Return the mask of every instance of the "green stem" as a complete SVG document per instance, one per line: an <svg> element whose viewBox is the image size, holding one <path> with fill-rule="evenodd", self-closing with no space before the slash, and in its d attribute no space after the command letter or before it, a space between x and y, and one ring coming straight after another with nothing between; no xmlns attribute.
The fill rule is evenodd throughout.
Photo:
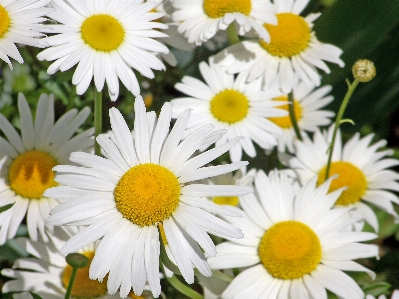
<svg viewBox="0 0 399 299"><path fill-rule="evenodd" d="M102 93L101 91L99 92L95 90L94 101L94 121L95 133L95 137L102 133ZM99 156L101 155L101 149L98 143L96 141L95 144L95 154Z"/></svg>
<svg viewBox="0 0 399 299"><path fill-rule="evenodd" d="M229 40L231 44L232 45L240 42L240 40L237 33L236 29L235 22L234 22L230 24L227 29Z"/></svg>
<svg viewBox="0 0 399 299"><path fill-rule="evenodd" d="M294 95L293 90L288 94L289 108L289 115L296 135L298 139L298 140L302 141L302 139L301 135L297 121L295 114L294 97Z"/></svg>
<svg viewBox="0 0 399 299"><path fill-rule="evenodd" d="M175 276L177 275L174 275L170 278L166 277L169 283L177 290L181 293L192 299L204 299L204 297L200 294L184 284Z"/></svg>
<svg viewBox="0 0 399 299"><path fill-rule="evenodd" d="M78 269L77 267L73 267L70 280L68 286L67 291L65 295L64 299L68 299L70 298L73 285L76 275Z"/></svg>
<svg viewBox="0 0 399 299"><path fill-rule="evenodd" d="M348 90L342 102L336 117L334 130L333 133L332 140L329 146L328 153L328 158L326 170L325 180L327 180L329 177L332 155L335 143L337 132L342 120L344 112L345 112L347 106L352 95L358 85L360 81L359 82L356 78L355 80L351 85L348 81Z"/></svg>

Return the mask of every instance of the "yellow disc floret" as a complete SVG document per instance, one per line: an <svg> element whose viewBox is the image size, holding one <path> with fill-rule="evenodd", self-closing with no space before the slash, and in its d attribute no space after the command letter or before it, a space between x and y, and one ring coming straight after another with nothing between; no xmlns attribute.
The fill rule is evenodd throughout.
<svg viewBox="0 0 399 299"><path fill-rule="evenodd" d="M22 154L17 157L10 166L9 175L10 188L17 194L25 198L32 199L40 199L46 189L56 186L57 184L54 180L54 173L51 169L58 164L53 157L47 153L35 150L33 151L29 151Z"/></svg>
<svg viewBox="0 0 399 299"><path fill-rule="evenodd" d="M122 213L125 218L140 226L146 226L156 224L168 218L175 210L178 205L180 196L180 185L175 175L169 170L157 164L147 163L135 166L128 170L120 179L115 188L114 194L117 209Z"/></svg>
<svg viewBox="0 0 399 299"><path fill-rule="evenodd" d="M338 174L338 178L332 180L329 191L330 192L334 191L343 187L348 187L342 193L338 199L335 204L338 205L347 205L355 203L361 200L361 197L365 194L367 187L367 181L365 176L362 171L351 163L342 161L341 161L331 163L329 174L329 178L333 175ZM320 185L325 181L326 171L326 166L318 174L318 180L317 184Z"/></svg>
<svg viewBox="0 0 399 299"><path fill-rule="evenodd" d="M277 25L264 24L264 26L270 35L270 44L262 40L260 42L261 46L273 56L284 57L290 57L299 54L307 48L311 36L310 34L311 30L305 20L300 16L290 13L281 13L277 15L278 21Z"/></svg>
<svg viewBox="0 0 399 299"><path fill-rule="evenodd" d="M227 89L222 91L213 97L213 98L210 102L210 108L211 112L216 119L222 122L230 123L230 124L238 122L245 118L248 112L249 106L249 102L246 96L240 92L235 90Z"/></svg>
<svg viewBox="0 0 399 299"><path fill-rule="evenodd" d="M121 23L111 15L103 14L97 14L99 15L94 15L86 19L83 23L81 27L81 35L84 42L94 49L99 51L110 52L117 49L121 44L124 41L125 33L124 29Z"/></svg>
<svg viewBox="0 0 399 299"><path fill-rule="evenodd" d="M245 15L250 15L252 7L251 0L238 0L240 1L234 0L204 0L203 8L206 15L211 18L219 18L223 17L227 13L241 13Z"/></svg>
<svg viewBox="0 0 399 299"><path fill-rule="evenodd" d="M273 117L268 119L280 127L284 129L288 129L292 127L292 123L291 119L289 115L281 117ZM301 119L302 115L302 108L299 102L295 100L294 101L294 112L296 120L298 121ZM288 100L287 96L282 96L275 98L272 100L277 101L283 101L288 102ZM287 103L277 107L276 108L282 109L286 111L289 111L289 104Z"/></svg>
<svg viewBox="0 0 399 299"><path fill-rule="evenodd" d="M239 202L239 198L236 196L217 196L219 197L214 197L213 200L214 203L220 205L226 205L237 206Z"/></svg>
<svg viewBox="0 0 399 299"><path fill-rule="evenodd" d="M0 38L2 38L4 34L8 32L10 25L10 18L8 13L6 9L1 5L0 6Z"/></svg>
<svg viewBox="0 0 399 299"><path fill-rule="evenodd" d="M275 224L266 231L260 242L258 249L258 254L263 265L272 276L279 279L290 280L300 278L314 270L320 262L322 255L322 251L319 239L313 230L303 223L295 221L286 221Z"/></svg>
<svg viewBox="0 0 399 299"><path fill-rule="evenodd" d="M88 251L83 253L90 261L86 267L82 268L78 268L74 282L72 288L71 297L76 298L94 298L99 297L107 293L107 279L105 279L101 282L89 279L89 268L92 261L95 253L92 251ZM68 287L73 268L69 265L67 265L64 270L62 277L62 282L65 289Z"/></svg>

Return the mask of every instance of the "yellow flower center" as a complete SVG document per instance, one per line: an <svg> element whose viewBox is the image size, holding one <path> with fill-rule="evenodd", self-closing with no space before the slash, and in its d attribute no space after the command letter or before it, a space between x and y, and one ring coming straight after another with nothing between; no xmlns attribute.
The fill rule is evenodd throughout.
<svg viewBox="0 0 399 299"><path fill-rule="evenodd" d="M270 43L267 43L261 39L260 45L273 56L284 57L290 57L298 54L307 48L311 36L310 33L311 30L305 20L301 17L292 13L281 13L277 15L278 21L277 25L264 24L264 26L269 33L271 38Z"/></svg>
<svg viewBox="0 0 399 299"><path fill-rule="evenodd" d="M292 123L291 119L289 115L281 117L273 117L268 119L280 127L284 129L288 129L292 127ZM296 120L298 121L301 119L302 115L302 108L299 102L295 100L293 104L294 108L294 112ZM283 101L287 102L288 100L287 96L281 96L276 98L272 99L275 101ZM289 111L289 105L290 104L286 103L282 105L275 108L277 108L282 109L286 111Z"/></svg>
<svg viewBox="0 0 399 299"><path fill-rule="evenodd" d="M251 12L252 7L251 0L238 0L240 1L234 0L205 0L203 6L205 12L208 17L213 18L219 18L223 17L226 13L233 13L238 12L248 16Z"/></svg>
<svg viewBox="0 0 399 299"><path fill-rule="evenodd" d="M135 166L127 171L118 182L114 192L115 200L117 209L122 213L125 218L140 226L145 226L157 224L170 216L174 212L178 205L180 196L180 185L175 175L166 168L156 164L147 163Z"/></svg>
<svg viewBox="0 0 399 299"><path fill-rule="evenodd" d="M258 254L263 265L272 276L279 279L290 280L300 278L307 274L312 272L317 266L321 259L322 251L319 239L312 229L300 222L294 221L284 221L274 225L266 231L260 242L258 249Z"/></svg>
<svg viewBox="0 0 399 299"><path fill-rule="evenodd" d="M89 299L99 297L105 295L107 292L107 277L101 282L89 279L89 268L95 254L93 251L88 251L83 253L90 261L88 265L84 268L78 268L72 289L71 295L75 298L82 298ZM72 266L67 265L64 270L62 277L62 282L65 289L68 287L72 271Z"/></svg>
<svg viewBox="0 0 399 299"><path fill-rule="evenodd" d="M215 118L222 122L230 123L231 124L240 121L245 118L248 112L249 106L249 102L246 96L239 92L231 89L227 89L222 91L213 97L213 98L210 102L210 108L211 112Z"/></svg>
<svg viewBox="0 0 399 299"><path fill-rule="evenodd" d="M58 164L53 157L44 152L34 150L26 152L18 156L13 162L10 167L9 174L10 188L17 194L25 198L34 199L41 199L45 190L51 187L57 186L57 184L54 180L54 173L51 169Z"/></svg>
<svg viewBox="0 0 399 299"><path fill-rule="evenodd" d="M86 19L83 23L81 27L81 32L82 38L88 45L94 49L99 51L110 52L117 49L124 40L125 34L124 28L120 22L111 15L101 14L97 14L99 15L94 15Z"/></svg>
<svg viewBox="0 0 399 299"><path fill-rule="evenodd" d="M338 199L335 204L338 205L347 205L355 203L360 201L362 196L365 194L367 187L367 181L365 176L362 171L352 164L348 162L339 161L331 163L329 174L329 177L335 174L338 174L338 178L334 179L331 183L329 190L331 192L346 186L348 188L344 190ZM325 181L326 170L326 166L318 173L318 179L317 184L320 185Z"/></svg>
<svg viewBox="0 0 399 299"><path fill-rule="evenodd" d="M138 299L144 299L146 298L142 296L138 296L136 295L131 291L128 295L127 297L129 298Z"/></svg>
<svg viewBox="0 0 399 299"><path fill-rule="evenodd" d="M0 38L2 38L5 33L8 32L10 25L10 20L9 15L6 9L1 5L0 6Z"/></svg>
<svg viewBox="0 0 399 299"><path fill-rule="evenodd" d="M214 197L213 200L214 203L220 205L226 205L237 206L239 202L239 198L236 196L217 196L219 197Z"/></svg>

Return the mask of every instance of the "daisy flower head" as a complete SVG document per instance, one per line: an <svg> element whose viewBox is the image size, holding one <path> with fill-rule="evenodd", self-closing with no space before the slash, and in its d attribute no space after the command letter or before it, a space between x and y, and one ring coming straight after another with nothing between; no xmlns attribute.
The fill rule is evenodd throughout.
<svg viewBox="0 0 399 299"><path fill-rule="evenodd" d="M6 118L0 114L0 129L4 134L6 138L0 137L0 207L15 202L14 206L0 215L0 244L4 244L6 240L14 237L21 222L26 217L28 231L30 238L36 241L38 237L38 230L44 241L48 240L46 235L44 219L48 217L50 210L60 203L58 199L44 197L43 194L46 189L58 185L54 180L55 173L51 170L55 165L68 163L69 154L73 151L88 151L94 146L93 129L89 129L74 136L75 133L91 113L88 107L79 112L75 109L70 110L54 123L54 109L53 96L42 94L39 99L34 120L25 97L20 93L18 97L18 106L20 117L21 136Z"/></svg>
<svg viewBox="0 0 399 299"><path fill-rule="evenodd" d="M263 25L264 23L273 24L277 23L275 15L274 7L269 0L193 0L189 1L183 0L174 0L173 5L176 9L173 15L174 21L179 22L179 32L184 33L189 42L199 45L213 37L219 30L226 30L229 25L233 23L238 24L238 31L239 35L243 35L247 32L253 29L257 32L260 38L266 41L270 41L269 35L266 29Z"/></svg>
<svg viewBox="0 0 399 299"><path fill-rule="evenodd" d="M172 116L177 117L184 109L193 108L192 114L188 126L188 132L195 130L204 123L212 123L219 129L225 129L228 133L215 144L218 145L239 136L246 137L235 147L230 149L230 157L232 161L240 161L243 151L251 157L256 157L256 151L252 141L256 142L262 148L269 149L278 144L274 136L282 133L282 129L266 118L283 116L288 113L281 109L276 108L280 103L270 99L280 96L281 92L277 89L263 90L261 86L261 79L247 82L245 73L241 73L236 77L228 73L210 57L209 64L201 62L199 66L201 74L207 84L199 80L188 76L182 78L182 83L175 84L175 88L189 96L172 100Z"/></svg>
<svg viewBox="0 0 399 299"><path fill-rule="evenodd" d="M217 131L213 132L214 126L210 124L204 125L181 141L190 115L190 109L186 110L179 116L169 134L171 106L168 102L162 107L158 120L154 111L146 113L143 98L137 97L135 103L135 120L133 134L129 129L118 109L110 108L110 121L115 142L101 134L96 138L105 153L106 158L84 153L72 153L70 159L83 167L59 166L54 168L57 172L56 181L64 185L46 190L46 196L70 199L52 210L46 222L52 225L89 225L69 240L61 250L63 254L71 253L94 241L101 239L89 271L90 278L102 280L108 272L108 291L113 295L119 288L121 297L125 297L132 287L135 294L140 296L147 281L155 297L160 295L159 268L160 244L160 235L165 239L173 258L187 283L194 283L194 267L207 277L212 274L203 252L215 256L215 247L207 232L233 238L243 238L242 232L214 215L237 215L231 210L208 201L205 197L218 196L236 196L252 192L252 186L217 186L189 183L236 170L244 166L248 162L240 162L224 165L203 167L238 143L241 138L237 138L199 155L192 157L199 147L219 140L223 132Z"/></svg>
<svg viewBox="0 0 399 299"><path fill-rule="evenodd" d="M242 218L225 217L244 231L245 239L233 240L216 245L217 255L208 259L212 268L217 269L246 267L244 271L234 278L221 297L227 299L238 299L250 293L252 299L265 298L271 299L304 298L328 299L326 289L345 299L364 299L363 292L353 279L342 271L365 271L374 279L374 273L352 260L360 258L375 257L378 253L378 246L359 243L378 237L372 233L351 231L346 229L355 219L347 217L348 209L331 209L342 190L338 190L328 194L328 189L332 179L316 188L316 179L313 179L296 192L286 175L273 171L268 176L262 171L258 171L255 177L255 193L240 197L240 203L244 210Z"/></svg>
<svg viewBox="0 0 399 299"><path fill-rule="evenodd" d="M152 69L161 71L165 68L162 62L153 53L168 52L168 48L152 38L167 36L165 34L153 29L166 29L167 25L157 22L151 22L163 16L162 14L150 12L156 5L155 1L144 3L140 0L129 1L121 0L92 1L88 0L77 1L69 0L53 0L52 5L56 11L47 15L60 24L52 25L51 33L57 34L43 39L51 46L37 55L39 60L54 61L47 70L50 75L58 71L65 71L77 64L72 80L78 94L83 94L87 89L93 77L95 86L98 91L102 90L106 81L111 100L116 101L119 91L119 79L134 95L138 96L140 92L138 80L132 69L151 79L155 77Z"/></svg>
<svg viewBox="0 0 399 299"><path fill-rule="evenodd" d="M64 299L71 275L72 267L68 265L65 258L59 251L63 245L71 236L64 230L56 227L50 241L44 244L42 240L34 241L27 238L20 238L16 239L16 243L22 248L29 253L32 257L17 259L11 269L3 269L1 274L14 279L7 282L3 285L2 292L19 292L12 295L14 299L32 298L29 292L35 293L46 299ZM100 299L120 299L119 295L109 295L107 291L107 278L101 282L89 279L89 264L93 259L98 243L92 243L79 250L79 253L87 257L90 262L85 268L78 268L71 294L71 298ZM128 298L136 298L132 292ZM75 227L73 231L78 231Z"/></svg>
<svg viewBox="0 0 399 299"><path fill-rule="evenodd" d="M378 298L371 295L366 295L365 299L387 299L387 297L383 294L379 296L378 297ZM395 290L392 294L392 295L391 299L399 299L399 290Z"/></svg>
<svg viewBox="0 0 399 299"><path fill-rule="evenodd" d="M6 62L12 70L12 64L9 58L10 57L22 64L24 61L17 48L15 43L37 47L43 47L48 46L46 42L39 38L43 36L42 31L46 26L41 24L45 20L44 15L50 12L51 9L44 7L52 1L50 0L0 0L0 59Z"/></svg>
<svg viewBox="0 0 399 299"><path fill-rule="evenodd" d="M378 232L378 222L375 214L368 204L372 205L383 210L398 219L398 216L393 207L392 203L399 204L399 198L390 191L399 192L399 174L387 168L399 165L399 160L388 157L393 154L393 150L379 150L388 144L385 140L381 140L371 145L374 135L370 134L361 138L358 132L342 146L340 131L338 132L330 165L329 176L338 175L337 179L332 182L330 188L331 192L343 187L347 188L340 196L335 204L339 207L356 207L351 212L353 216L363 219L373 227ZM303 184L317 176L317 184L321 184L325 181L327 165L327 150L331 141L334 126L330 126L328 131L316 131L312 139L305 139L301 142L296 140L296 154L289 162L290 167L295 170L299 179Z"/></svg>
<svg viewBox="0 0 399 299"><path fill-rule="evenodd" d="M332 87L328 85L315 89L314 85L309 86L302 81L300 81L293 87L294 103L294 111L295 115L301 135L305 138L307 137L305 132L314 132L321 126L326 126L331 124L331 118L335 115L332 111L322 110L321 109L333 101L333 96L327 94L331 91ZM274 136L278 142L277 148L279 152L285 152L287 149L289 153L294 153L294 140L296 140L296 134L292 124L291 117L289 115L282 117L274 117L268 119L283 129L283 134ZM273 101L277 101L288 102L288 97L284 95L273 99ZM288 103L278 107L287 111L289 110Z"/></svg>
<svg viewBox="0 0 399 299"><path fill-rule="evenodd" d="M304 81L310 87L312 83L316 86L320 85L320 77L316 68L318 68L330 74L330 70L325 61L337 64L341 67L345 65L339 57L343 51L338 47L318 41L314 31L312 31L313 23L321 14L311 14L306 17L299 16L310 0L274 0L278 21L277 25L265 24L270 36L270 41L256 40L249 40L231 46L220 54L224 66L228 67L228 71L232 73L237 73L247 69L249 72L248 80L250 81L259 77L263 77L265 87L268 88L277 80L283 92L286 93L290 92L295 85L298 79ZM247 57L251 57L250 61Z"/></svg>

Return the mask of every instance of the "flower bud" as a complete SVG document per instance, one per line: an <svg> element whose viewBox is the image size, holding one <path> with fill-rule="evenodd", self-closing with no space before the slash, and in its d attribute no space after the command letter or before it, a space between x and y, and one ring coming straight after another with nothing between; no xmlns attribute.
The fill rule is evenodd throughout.
<svg viewBox="0 0 399 299"><path fill-rule="evenodd" d="M88 264L91 261L87 257L81 254L77 253L71 253L66 256L66 262L71 266L74 268L85 268Z"/></svg>
<svg viewBox="0 0 399 299"><path fill-rule="evenodd" d="M371 61L366 59L362 59L362 60L355 61L357 62L353 65L352 71L354 78L361 82L368 82L374 78L376 74L376 69L374 63Z"/></svg>

